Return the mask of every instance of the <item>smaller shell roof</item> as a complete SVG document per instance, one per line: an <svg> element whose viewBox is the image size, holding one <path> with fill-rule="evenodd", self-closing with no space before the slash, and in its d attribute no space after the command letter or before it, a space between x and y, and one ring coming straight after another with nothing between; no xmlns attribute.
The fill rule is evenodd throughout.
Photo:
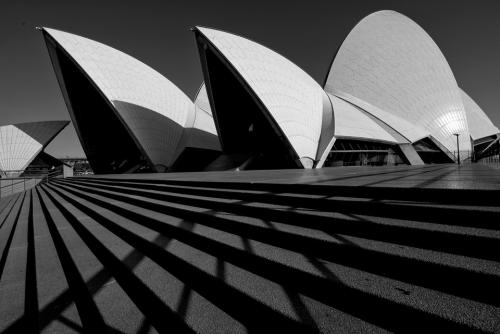
<svg viewBox="0 0 500 334"><path fill-rule="evenodd" d="M48 121L32 122L12 124L27 134L38 142L44 147L45 147L71 122L66 120L62 120L58 121Z"/></svg>
<svg viewBox="0 0 500 334"><path fill-rule="evenodd" d="M467 116L467 120L471 137L475 140L479 139L500 133L499 129L495 126L484 112L479 106L468 94L461 90L461 94Z"/></svg>
<svg viewBox="0 0 500 334"><path fill-rule="evenodd" d="M373 140L396 144L399 142L362 111L351 104L335 96L329 94L333 106L335 123L335 132L334 134L336 138L346 137L364 140Z"/></svg>
<svg viewBox="0 0 500 334"><path fill-rule="evenodd" d="M20 171L27 167L32 160L58 135L69 123L69 121L44 121L40 122L19 123L17 124L0 126L0 171Z"/></svg>
<svg viewBox="0 0 500 334"><path fill-rule="evenodd" d="M430 132L417 125L411 123L406 120L391 113L381 109L363 100L343 92L336 92L335 96L339 97L362 109L382 122L386 124L400 135L410 142L414 142L430 136Z"/></svg>

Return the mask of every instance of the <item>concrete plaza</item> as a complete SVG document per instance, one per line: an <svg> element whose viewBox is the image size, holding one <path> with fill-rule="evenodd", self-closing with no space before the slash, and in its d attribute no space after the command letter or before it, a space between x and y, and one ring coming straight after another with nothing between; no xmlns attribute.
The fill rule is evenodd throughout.
<svg viewBox="0 0 500 334"><path fill-rule="evenodd" d="M61 179L0 201L0 331L16 333L32 331L53 332L199 332L206 333L283 332L492 332L500 330L500 299L497 292L500 280L500 169L475 165L430 165L419 167L357 167L304 170L125 175Z"/></svg>

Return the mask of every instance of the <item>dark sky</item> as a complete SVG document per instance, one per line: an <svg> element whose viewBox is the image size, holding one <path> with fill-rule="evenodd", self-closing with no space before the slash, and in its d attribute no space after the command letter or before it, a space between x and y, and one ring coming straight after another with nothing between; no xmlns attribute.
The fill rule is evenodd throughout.
<svg viewBox="0 0 500 334"><path fill-rule="evenodd" d="M496 125L500 127L500 112L497 106L500 99L500 2L472 0L468 1L405 1L346 0L340 1L250 1L189 0L185 1L108 1L24 1L7 0L0 3L0 124L53 119L69 119L41 34L33 27L47 26L91 38L125 52L149 65L167 77L192 98L203 79L193 34L188 29L197 24L221 29L247 37L275 50L301 67L320 83L323 81L334 53L352 27L365 16L372 12L383 9L392 9L405 14L422 26L438 44L448 61L460 86L480 105ZM59 157L84 155L73 128L68 128L49 146L48 151Z"/></svg>

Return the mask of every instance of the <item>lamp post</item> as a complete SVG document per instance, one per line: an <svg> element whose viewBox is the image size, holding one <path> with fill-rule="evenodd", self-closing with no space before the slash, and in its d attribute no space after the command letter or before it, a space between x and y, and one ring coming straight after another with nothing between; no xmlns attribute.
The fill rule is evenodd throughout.
<svg viewBox="0 0 500 334"><path fill-rule="evenodd" d="M456 136L457 144L457 162L460 166L460 158L459 143L459 136L460 134L458 133L454 133L456 134L452 134Z"/></svg>

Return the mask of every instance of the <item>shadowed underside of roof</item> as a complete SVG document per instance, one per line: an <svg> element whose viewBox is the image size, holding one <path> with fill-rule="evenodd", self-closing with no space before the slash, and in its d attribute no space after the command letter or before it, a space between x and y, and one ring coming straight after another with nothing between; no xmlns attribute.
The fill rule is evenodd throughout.
<svg viewBox="0 0 500 334"><path fill-rule="evenodd" d="M48 145L71 121L62 120L60 121L49 121L33 122L13 124L18 128L40 143L44 147Z"/></svg>

